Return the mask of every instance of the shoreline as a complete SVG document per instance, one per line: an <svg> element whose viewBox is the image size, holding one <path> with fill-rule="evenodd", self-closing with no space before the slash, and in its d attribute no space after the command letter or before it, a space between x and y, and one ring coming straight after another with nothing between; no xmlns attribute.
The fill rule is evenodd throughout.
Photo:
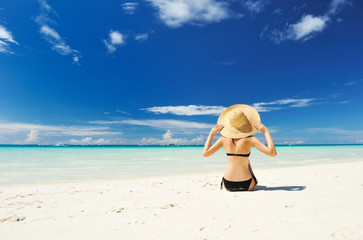
<svg viewBox="0 0 363 240"><path fill-rule="evenodd" d="M146 176L124 177L106 178L84 179L57 180L53 181L44 181L24 183L0 183L0 187L5 186L31 185L40 185L57 184L84 183L91 182L98 183L96 182L113 181L121 181L144 180L151 180L159 178L170 177L183 177L194 176L217 175L221 175L221 179L223 177L224 169L220 171L206 172L201 172L181 173L177 173L163 174L151 176ZM311 163L307 165L279 166L274 167L270 166L258 167L253 167L253 172L258 172L261 170L271 170L276 169L295 168L306 167L321 166L339 164L362 162L363 164L363 160L359 161L355 160L350 160L352 161L348 161L325 163L327 162L321 163L322 162L315 163Z"/></svg>
<svg viewBox="0 0 363 240"><path fill-rule="evenodd" d="M52 181L43 181L13 183L0 183L0 187L5 186L31 185L40 185L57 184L84 183L91 182L98 183L96 182L113 181L120 181L143 180L150 180L159 178L170 177L182 177L195 176L216 175L220 174L222 179L224 173L224 169L220 171L202 172L178 173L163 174L150 176L145 176L123 177L105 178L83 179L56 180ZM320 166L336 164L343 164L348 163L363 162L363 158L361 161L357 160L353 160L347 161L326 163L316 162L310 163L307 165L276 166L276 167L270 166L256 167L258 168L252 166L254 172L258 172L262 170L293 168Z"/></svg>
<svg viewBox="0 0 363 240"><path fill-rule="evenodd" d="M363 199L363 162L352 162L300 167L289 167L266 169L256 169L255 173L259 180L256 190L251 192L228 192L219 190L219 184L222 176L218 173L200 174L176 176L150 177L137 179L97 180L90 181L0 186L0 230L2 238L15 240L26 239L98 239L102 238L113 239L130 239L135 240L148 238L171 239L227 239L244 237L248 239L268 239L272 233L275 239L363 239L363 207L361 203Z"/></svg>
<svg viewBox="0 0 363 240"><path fill-rule="evenodd" d="M0 187L26 185L39 185L60 184L80 183L95 182L93 183L108 181L121 181L144 180L151 180L159 178L172 177L181 177L196 176L217 175L219 174L222 178L224 173L224 169L220 171L202 172L181 173L159 174L161 175L146 176L124 177L105 178L83 179L79 179L61 180L32 182L16 183L0 183ZM363 163L363 159L361 160L351 160L339 162L332 162L328 163L324 162L314 162L307 165L276 166L276 167L271 166L255 167L252 166L254 172L258 172L261 170L270 170L277 169L294 168L307 167L331 165L337 164L341 164L361 162Z"/></svg>

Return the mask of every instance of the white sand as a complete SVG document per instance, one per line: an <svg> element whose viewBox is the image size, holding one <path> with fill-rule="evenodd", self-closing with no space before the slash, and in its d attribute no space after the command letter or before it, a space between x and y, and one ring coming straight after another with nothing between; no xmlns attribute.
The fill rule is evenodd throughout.
<svg viewBox="0 0 363 240"><path fill-rule="evenodd" d="M127 239L249 239L363 239L363 162L348 163L273 169L256 169L255 173L259 181L258 191L233 193L219 190L219 185L223 173L145 178L136 180L116 180L20 185L0 185L0 240L34 239L38 240L47 239L78 240Z"/></svg>

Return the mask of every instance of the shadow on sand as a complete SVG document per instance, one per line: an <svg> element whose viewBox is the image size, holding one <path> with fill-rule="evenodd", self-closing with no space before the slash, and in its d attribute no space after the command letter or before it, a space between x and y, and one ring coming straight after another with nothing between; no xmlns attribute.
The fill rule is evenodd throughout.
<svg viewBox="0 0 363 240"><path fill-rule="evenodd" d="M280 191L278 190L287 191L301 191L307 188L305 187L307 186L289 186L271 187L261 185L257 185L254 189L254 191Z"/></svg>

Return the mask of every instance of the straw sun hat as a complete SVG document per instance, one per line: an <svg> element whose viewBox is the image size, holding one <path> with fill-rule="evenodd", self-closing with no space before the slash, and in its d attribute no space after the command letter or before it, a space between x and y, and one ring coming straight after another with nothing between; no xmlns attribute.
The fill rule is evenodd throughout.
<svg viewBox="0 0 363 240"><path fill-rule="evenodd" d="M222 136L230 138L241 138L249 136L257 132L258 130L253 124L253 122L260 122L260 117L258 112L252 107L248 105L241 104L237 104L229 107L224 110L220 115L218 119L218 124L222 124L224 127L220 132Z"/></svg>

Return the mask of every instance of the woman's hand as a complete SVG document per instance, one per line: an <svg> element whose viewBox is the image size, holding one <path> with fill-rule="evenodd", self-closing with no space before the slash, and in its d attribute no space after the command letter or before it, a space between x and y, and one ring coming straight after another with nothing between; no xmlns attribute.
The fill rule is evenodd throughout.
<svg viewBox="0 0 363 240"><path fill-rule="evenodd" d="M252 138L253 142L253 146L262 152L270 156L276 156L277 154L276 150L275 145L269 132L267 128L260 122L253 122L254 126L265 135L266 141L268 146L267 147L256 138Z"/></svg>
<svg viewBox="0 0 363 240"><path fill-rule="evenodd" d="M260 131L265 134L267 130L267 126L266 128L261 122L254 122L254 126Z"/></svg>
<svg viewBox="0 0 363 240"><path fill-rule="evenodd" d="M214 136L215 135L223 129L225 127L221 124L219 124L215 126L211 129L210 134L212 134Z"/></svg>
<svg viewBox="0 0 363 240"><path fill-rule="evenodd" d="M223 139L222 137L217 140L213 146L211 146L211 142L212 142L214 136L224 128L224 126L220 124L218 124L212 128L206 141L204 147L203 151L202 156L207 157L213 154L219 149L223 146Z"/></svg>

